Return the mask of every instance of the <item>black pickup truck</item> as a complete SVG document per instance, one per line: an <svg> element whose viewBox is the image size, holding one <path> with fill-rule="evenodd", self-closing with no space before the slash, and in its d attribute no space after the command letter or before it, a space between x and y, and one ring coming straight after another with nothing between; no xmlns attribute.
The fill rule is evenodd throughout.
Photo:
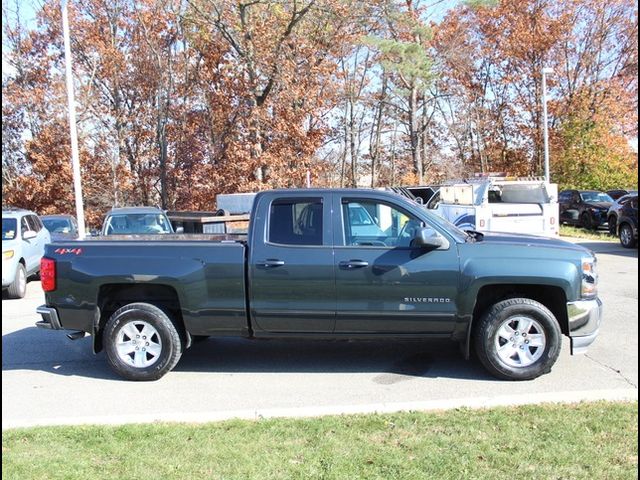
<svg viewBox="0 0 640 480"><path fill-rule="evenodd" d="M367 339L448 338L460 344L467 359L473 348L488 371L501 379L524 380L549 372L560 352L562 334L570 336L572 353L583 353L598 335L603 305L597 297L596 257L589 250L560 240L539 237L462 231L415 203L393 193L373 190L304 189L262 192L255 197L248 235L212 237L199 235L130 236L86 239L48 245L41 267L42 286L46 293L46 304L38 308L40 328L72 330L71 340L91 333L96 354L104 348L112 368L129 380L156 380L172 369L195 338L204 336L287 337L334 339Z"/></svg>

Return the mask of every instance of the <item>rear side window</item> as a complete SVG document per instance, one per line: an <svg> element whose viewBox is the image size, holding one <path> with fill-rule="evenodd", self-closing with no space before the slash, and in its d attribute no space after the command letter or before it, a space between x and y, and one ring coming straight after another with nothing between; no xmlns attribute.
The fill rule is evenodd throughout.
<svg viewBox="0 0 640 480"><path fill-rule="evenodd" d="M323 206L321 198L306 198L304 199L281 199L272 203L270 208L269 221L268 241L272 243L292 245L323 245Z"/></svg>

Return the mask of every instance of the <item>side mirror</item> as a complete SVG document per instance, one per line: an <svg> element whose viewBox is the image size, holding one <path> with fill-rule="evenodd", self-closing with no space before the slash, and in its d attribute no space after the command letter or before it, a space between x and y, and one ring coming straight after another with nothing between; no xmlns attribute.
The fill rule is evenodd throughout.
<svg viewBox="0 0 640 480"><path fill-rule="evenodd" d="M28 240L37 237L37 232L36 232L32 230L27 230L23 233L22 237L24 240Z"/></svg>
<svg viewBox="0 0 640 480"><path fill-rule="evenodd" d="M175 229L175 233L178 234L183 234L184 232L184 227L178 227Z"/></svg>
<svg viewBox="0 0 640 480"><path fill-rule="evenodd" d="M422 248L428 248L433 249L438 248L444 245L443 239L436 231L431 228L425 227L417 229L415 234L411 242L411 247Z"/></svg>
<svg viewBox="0 0 640 480"><path fill-rule="evenodd" d="M414 200L416 204L423 205L424 203L424 201L422 197L416 197Z"/></svg>

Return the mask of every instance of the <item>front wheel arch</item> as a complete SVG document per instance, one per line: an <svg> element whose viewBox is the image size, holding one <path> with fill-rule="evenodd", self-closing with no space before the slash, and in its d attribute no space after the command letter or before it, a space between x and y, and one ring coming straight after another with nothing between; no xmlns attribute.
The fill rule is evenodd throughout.
<svg viewBox="0 0 640 480"><path fill-rule="evenodd" d="M496 303L486 312L476 326L474 334L474 347L479 359L488 372L498 378L508 380L530 380L549 372L557 360L561 349L562 335L558 321L550 310L538 301L520 297L503 300Z"/></svg>

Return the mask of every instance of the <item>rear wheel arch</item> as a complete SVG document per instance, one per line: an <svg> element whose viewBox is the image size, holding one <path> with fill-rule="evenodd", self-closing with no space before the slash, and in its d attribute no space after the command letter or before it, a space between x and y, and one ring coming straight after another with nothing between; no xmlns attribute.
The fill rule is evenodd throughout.
<svg viewBox="0 0 640 480"><path fill-rule="evenodd" d="M160 309L172 320L182 339L183 348L188 348L191 342L185 326L179 297L177 291L172 286L161 284L104 284L99 289L97 304L99 313L94 328L94 354L103 350L103 335L107 322L115 312L126 305L134 303L147 303Z"/></svg>
<svg viewBox="0 0 640 480"><path fill-rule="evenodd" d="M136 302L125 305L112 314L106 324L104 332L104 342L108 360L113 370L125 379L137 381L152 381L160 378L173 369L178 362L183 352L183 341L174 321L167 315L165 311L151 304L144 302Z"/></svg>

